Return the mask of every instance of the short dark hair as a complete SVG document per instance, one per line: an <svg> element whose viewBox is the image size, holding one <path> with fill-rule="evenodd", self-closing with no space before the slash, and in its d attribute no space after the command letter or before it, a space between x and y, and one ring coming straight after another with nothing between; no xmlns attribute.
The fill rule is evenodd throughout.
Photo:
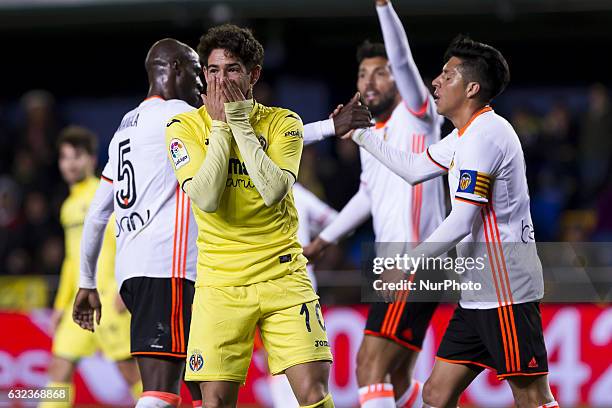
<svg viewBox="0 0 612 408"><path fill-rule="evenodd" d="M223 49L228 51L241 60L249 71L253 69L256 65L262 65L264 57L264 50L260 42L254 36L251 30L247 28L243 28L232 24L225 24L210 29L200 38L200 42L197 49L201 62L204 66L208 66L208 58L211 52L215 49Z"/></svg>
<svg viewBox="0 0 612 408"><path fill-rule="evenodd" d="M448 62L449 58L456 57L462 60L460 68L462 74L468 82L474 81L480 83L480 92L479 99L487 103L503 92L510 80L510 74L508 65L504 57L500 51L489 45L479 42L473 40L467 36L461 34L454 38L446 51L444 58L444 63Z"/></svg>
<svg viewBox="0 0 612 408"><path fill-rule="evenodd" d="M356 56L359 65L364 59L369 58L381 57L387 59L388 58L384 44L377 42L373 43L366 39L362 44L358 46Z"/></svg>
<svg viewBox="0 0 612 408"><path fill-rule="evenodd" d="M84 149L89 155L93 156L97 155L98 141L96 135L88 129L80 126L72 125L62 130L57 141L57 148L59 149L62 145L66 144L78 149Z"/></svg>

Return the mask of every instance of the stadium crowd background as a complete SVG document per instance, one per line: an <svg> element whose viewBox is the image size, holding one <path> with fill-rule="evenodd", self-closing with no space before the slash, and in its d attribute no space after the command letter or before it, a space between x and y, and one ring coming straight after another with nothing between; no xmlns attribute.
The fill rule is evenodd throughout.
<svg viewBox="0 0 612 408"><path fill-rule="evenodd" d="M147 92L143 61L147 48L158 38L173 37L194 46L206 27L229 19L252 27L266 49L263 79L256 87L256 97L264 104L286 106L300 113L305 123L326 118L335 105L346 101L354 91L356 76L355 48L363 39L379 40L381 36L372 0L362 0L356 11L333 9L325 18L321 9L305 17L289 3L267 2L280 8L267 17L208 2L196 8L191 2L180 2L167 14L151 5L134 5L127 9L73 7L30 9L18 13L12 9L0 9L1 35L4 50L3 89L0 99L0 276L44 275L55 278L59 273L63 256L63 234L58 220L60 206L68 191L57 170L56 140L60 130L69 123L89 127L99 135L99 169L104 165L107 156L106 147L123 113L136 106ZM521 9L521 2L501 1L491 10L475 2L443 11L444 1L435 2L430 10L419 1L416 12L407 1L394 1L407 31L414 56L423 76L433 78L441 67L441 57L448 42L458 32L468 33L476 39L496 45L508 58L513 78L509 88L493 107L511 121L521 139L526 157L533 216L537 241L605 241L612 238L612 181L609 176L612 162L612 106L609 88L609 69L601 58L605 45L611 42L612 9L604 2L583 2L584 10L562 8L563 2L535 2L549 5L541 10ZM339 211L358 189L360 167L358 147L350 141L331 139L305 149L299 179L304 185ZM325 302L359 301L356 290L348 298L330 289L342 285L342 275L323 271L346 271L359 269L361 243L373 241L371 227L367 224L346 241L328 251L317 267Z"/></svg>

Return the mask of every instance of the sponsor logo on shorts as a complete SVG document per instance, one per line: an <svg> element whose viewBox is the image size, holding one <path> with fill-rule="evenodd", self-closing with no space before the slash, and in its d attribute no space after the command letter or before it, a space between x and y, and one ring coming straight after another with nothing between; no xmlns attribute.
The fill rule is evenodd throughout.
<svg viewBox="0 0 612 408"><path fill-rule="evenodd" d="M187 150L183 142L179 139L174 138L170 142L170 151L174 165L177 170L189 162L190 160Z"/></svg>
<svg viewBox="0 0 612 408"><path fill-rule="evenodd" d="M189 361L189 366L192 371L196 372L200 370L203 366L203 358L200 351L198 350L193 350L190 356Z"/></svg>
<svg viewBox="0 0 612 408"><path fill-rule="evenodd" d="M314 342L315 347L329 347L329 342L326 340L315 340L315 344Z"/></svg>
<svg viewBox="0 0 612 408"><path fill-rule="evenodd" d="M536 357L532 357L532 358L528 364L528 368L537 368L538 366L538 364L535 358Z"/></svg>

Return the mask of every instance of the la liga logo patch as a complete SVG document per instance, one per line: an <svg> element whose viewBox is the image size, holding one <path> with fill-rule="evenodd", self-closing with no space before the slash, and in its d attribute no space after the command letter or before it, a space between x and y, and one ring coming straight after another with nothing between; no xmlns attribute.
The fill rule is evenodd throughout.
<svg viewBox="0 0 612 408"><path fill-rule="evenodd" d="M203 358L200 351L198 350L193 350L189 359L189 366L190 370L196 372L200 370L203 366Z"/></svg>
<svg viewBox="0 0 612 408"><path fill-rule="evenodd" d="M190 158L188 154L187 150L183 142L179 139L171 139L169 148L170 152L175 169L179 169L190 161Z"/></svg>

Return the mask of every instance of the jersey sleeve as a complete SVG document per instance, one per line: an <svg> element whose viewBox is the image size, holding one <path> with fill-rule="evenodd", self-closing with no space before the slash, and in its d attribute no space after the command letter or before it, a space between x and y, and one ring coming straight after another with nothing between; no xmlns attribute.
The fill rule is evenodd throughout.
<svg viewBox="0 0 612 408"><path fill-rule="evenodd" d="M426 150L426 155L429 160L444 171L448 171L454 156L457 137L456 133L453 132L441 140L429 146Z"/></svg>
<svg viewBox="0 0 612 408"><path fill-rule="evenodd" d="M483 135L474 134L470 136L472 142L461 145L461 150L458 155L460 159L458 163L459 177L459 181L457 189L455 193L455 199L477 205L483 205L488 203L494 179L494 175L498 169L503 158L503 154L497 145L491 142L488 138Z"/></svg>
<svg viewBox="0 0 612 408"><path fill-rule="evenodd" d="M420 119L429 119L432 123L431 119L435 116L434 109L428 89L423 80L415 63L409 44L407 35L399 18L391 3L381 6L377 6L376 8L382 30L384 42L391 67L398 89L407 108L410 113Z"/></svg>
<svg viewBox="0 0 612 408"><path fill-rule="evenodd" d="M185 182L191 180L200 168L205 156L204 150L198 141L198 136L193 128L187 125L186 120L179 115L172 118L166 125L166 143L168 151L168 156L177 179L182 189Z"/></svg>
<svg viewBox="0 0 612 408"><path fill-rule="evenodd" d="M101 180L108 182L113 183L115 179L115 175L113 170L115 169L114 162L115 160L113 156L114 149L113 148L114 142L113 144L114 137L110 142L108 148L108 159L106 165L105 165L101 174Z"/></svg>
<svg viewBox="0 0 612 408"><path fill-rule="evenodd" d="M284 111L281 118L271 130L270 143L267 153L271 160L278 165L280 169L290 172L297 181L299 168L303 147L303 138L304 128L300 117L296 114L290 111Z"/></svg>

